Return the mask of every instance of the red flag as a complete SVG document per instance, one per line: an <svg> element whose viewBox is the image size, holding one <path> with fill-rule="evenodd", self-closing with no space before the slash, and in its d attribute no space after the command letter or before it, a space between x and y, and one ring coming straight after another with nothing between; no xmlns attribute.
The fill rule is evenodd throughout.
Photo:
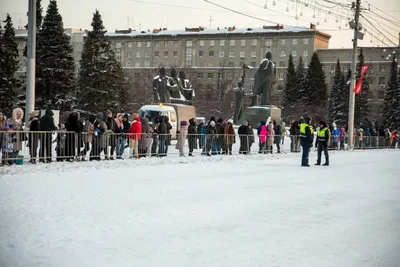
<svg viewBox="0 0 400 267"><path fill-rule="evenodd" d="M362 71L361 76L357 83L356 84L356 85L354 89L355 94L360 94L362 89L362 81L365 74L369 67L367 66L362 66Z"/></svg>

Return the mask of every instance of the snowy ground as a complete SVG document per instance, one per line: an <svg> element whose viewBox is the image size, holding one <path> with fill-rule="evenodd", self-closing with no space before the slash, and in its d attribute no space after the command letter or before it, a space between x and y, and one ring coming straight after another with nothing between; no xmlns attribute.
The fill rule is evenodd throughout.
<svg viewBox="0 0 400 267"><path fill-rule="evenodd" d="M13 166L0 169L0 267L51 267L91 266L100 267L118 266L157 267L221 266L244 267L264 266L269 267L370 267L397 267L400 261L400 182L399 151L381 150L382 151L331 152L331 167L301 168L299 154L230 157L149 159L125 161ZM312 163L316 157L312 154Z"/></svg>

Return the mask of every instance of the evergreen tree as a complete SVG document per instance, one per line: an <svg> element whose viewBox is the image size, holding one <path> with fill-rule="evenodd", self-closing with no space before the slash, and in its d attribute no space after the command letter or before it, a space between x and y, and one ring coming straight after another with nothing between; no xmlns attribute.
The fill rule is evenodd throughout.
<svg viewBox="0 0 400 267"><path fill-rule="evenodd" d="M341 70L340 63L339 59L338 58L335 70L335 74L333 82L331 86L329 101L328 118L329 122L332 123L336 121L337 120L337 116L338 114L343 112L342 107L340 102L341 100L341 96L340 96L342 89L342 84L344 80L344 78Z"/></svg>
<svg viewBox="0 0 400 267"><path fill-rule="evenodd" d="M296 112L298 109L298 107L304 106L305 95L306 89L306 71L304 62L301 56L300 56L298 64L296 70L296 77L295 82L296 80L297 94L297 103Z"/></svg>
<svg viewBox="0 0 400 267"><path fill-rule="evenodd" d="M362 124L369 124L369 120L370 110L368 103L369 84L367 78L366 80L366 75L365 75L362 82L362 89L360 94L356 94L355 97L355 110L354 125L359 126ZM360 80L362 70L362 66L364 66L364 59L362 47L360 51L359 58L358 56L359 61L357 65L357 70L356 81Z"/></svg>
<svg viewBox="0 0 400 267"><path fill-rule="evenodd" d="M296 79L296 71L294 66L293 59L292 55L290 54L288 62L288 66L287 73L286 82L283 94L283 109L286 117L287 116L293 116L293 112L294 112L296 108L296 104L298 100L297 84Z"/></svg>
<svg viewBox="0 0 400 267"><path fill-rule="evenodd" d="M314 52L312 56L311 60L309 64L306 76L305 99L305 104L310 108L316 110L316 108L323 108L327 101L327 85L325 81L325 74L323 70L323 67L316 52Z"/></svg>
<svg viewBox="0 0 400 267"><path fill-rule="evenodd" d="M115 57L115 52L111 49L110 42L105 35L106 31L104 27L100 13L96 10L93 17L92 24L92 31L88 32L86 41L83 46L82 57L80 63L79 79L80 91L80 105L81 109L92 112L98 112L108 110L113 110L121 105L121 100L127 96L127 86L123 86L126 82L122 69Z"/></svg>
<svg viewBox="0 0 400 267"><path fill-rule="evenodd" d="M349 70L346 75L342 73L341 82L341 86L339 96L339 106L338 110L340 110L341 111L337 114L336 123L337 125L342 127L346 127L348 123L349 102L349 98L351 83L351 70Z"/></svg>
<svg viewBox="0 0 400 267"><path fill-rule="evenodd" d="M63 111L73 109L76 99L76 92L75 71L74 60L72 56L73 49L70 43L70 37L64 33L62 18L60 14L55 0L50 0L46 14L42 26L39 31L37 36L36 87L36 104L40 107L45 105L53 109L58 109Z"/></svg>
<svg viewBox="0 0 400 267"><path fill-rule="evenodd" d="M5 26L4 33L0 37L0 49L1 53L0 70L0 107L6 115L11 115L12 110L16 104L16 91L19 85L18 83L18 79L15 78L15 73L19 67L18 55L19 57L17 44L15 38L15 32L13 26L12 19L8 13L5 22L4 20Z"/></svg>
<svg viewBox="0 0 400 267"><path fill-rule="evenodd" d="M391 68L390 76L385 93L384 101L382 109L382 114L383 124L386 128L392 125L397 129L400 125L400 87L398 74L397 69L397 63L394 56L392 61Z"/></svg>

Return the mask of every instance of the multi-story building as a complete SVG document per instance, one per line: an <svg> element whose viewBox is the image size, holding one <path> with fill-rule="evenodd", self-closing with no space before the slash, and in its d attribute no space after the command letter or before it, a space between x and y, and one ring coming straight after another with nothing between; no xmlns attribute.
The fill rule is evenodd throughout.
<svg viewBox="0 0 400 267"><path fill-rule="evenodd" d="M179 30L156 29L152 31L141 31L125 30L106 33L118 58L131 80L135 82L136 78L143 77L139 73L146 69L151 68L155 70L161 66L166 67L188 68L195 70L196 82L197 87L211 89L216 87L222 70L225 74L226 79L235 79L240 77L241 68L244 64L254 67L248 71L246 83L250 90L254 73L267 52L271 52L273 59L277 65L277 82L273 89L271 101L279 106L281 98L281 90L283 89L289 55L293 56L295 63L301 55L306 64L316 49L328 48L330 36L317 30L315 25L311 24L310 28L302 27L288 27L280 25L274 26L266 26L259 28L240 28L232 27L212 29L206 29L202 27Z"/></svg>
<svg viewBox="0 0 400 267"><path fill-rule="evenodd" d="M78 72L79 67L79 63L81 56L83 46L85 31L78 29L67 28L64 32L71 37L70 41L73 49L73 55L76 67ZM27 29L16 29L15 32L18 46L19 54L19 59L20 67L18 71L17 75L21 75L21 74L26 72L26 57L24 57L23 52L26 46L27 42Z"/></svg>
<svg viewBox="0 0 400 267"><path fill-rule="evenodd" d="M386 88L389 80L392 60L394 55L400 55L400 47L388 47L384 48L374 47L363 47L363 52L365 65L370 66L366 76L369 84L369 101L372 119L379 119L380 110L382 106ZM334 78L337 61L339 59L343 71L346 72L351 68L353 49L318 49L317 52L321 62L324 66L324 70L326 74L326 80L329 89L332 84Z"/></svg>

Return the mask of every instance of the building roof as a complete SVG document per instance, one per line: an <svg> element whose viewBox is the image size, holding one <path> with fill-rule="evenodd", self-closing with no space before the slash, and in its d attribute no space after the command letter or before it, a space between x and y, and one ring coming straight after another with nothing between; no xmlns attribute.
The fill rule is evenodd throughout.
<svg viewBox="0 0 400 267"><path fill-rule="evenodd" d="M285 33L316 32L316 30L310 29L306 27L302 27L290 26L288 27L279 25L277 26L265 27L245 28L238 28L232 27L226 28L208 29L200 27L198 28L177 30L157 29L150 31L136 31L132 30L122 31L107 32L106 35L110 37L137 37L144 36L148 37L153 36L180 36L195 35L199 36L204 35L237 34L251 34L274 33Z"/></svg>

